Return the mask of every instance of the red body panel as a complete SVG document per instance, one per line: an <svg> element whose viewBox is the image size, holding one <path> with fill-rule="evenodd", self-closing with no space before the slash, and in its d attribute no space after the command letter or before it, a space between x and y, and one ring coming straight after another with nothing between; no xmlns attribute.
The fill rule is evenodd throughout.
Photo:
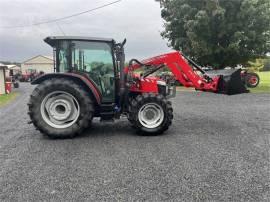
<svg viewBox="0 0 270 202"><path fill-rule="evenodd" d="M145 78L142 78L135 84L131 86L130 91L134 92L145 93L156 93L156 94L158 93L157 78L153 77L149 77Z"/></svg>
<svg viewBox="0 0 270 202"><path fill-rule="evenodd" d="M175 51L167 54L162 55L147 59L142 61L143 64L157 66L163 64L169 68L174 75L176 79L186 87L193 87L199 90L206 91L216 92L218 86L219 76L212 78L212 81L208 81L200 75L196 73L186 60L180 53ZM145 81L140 80L140 82L135 85L131 86L131 91L152 92L157 92L157 78L152 77ZM140 68L140 65L136 64L131 67L134 69ZM128 72L128 66L125 70L125 72Z"/></svg>

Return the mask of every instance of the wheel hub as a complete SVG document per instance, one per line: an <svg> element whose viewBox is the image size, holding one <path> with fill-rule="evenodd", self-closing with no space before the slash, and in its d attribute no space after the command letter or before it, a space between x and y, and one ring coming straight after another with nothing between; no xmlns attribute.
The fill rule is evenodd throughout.
<svg viewBox="0 0 270 202"><path fill-rule="evenodd" d="M156 115L154 111L152 110L147 110L145 113L145 115L146 119L150 120L154 119Z"/></svg>
<svg viewBox="0 0 270 202"><path fill-rule="evenodd" d="M140 108L138 115L139 121L144 127L149 128L155 128L157 127L163 122L164 118L164 113L162 107L155 103L147 103Z"/></svg>
<svg viewBox="0 0 270 202"><path fill-rule="evenodd" d="M66 128L70 126L76 122L79 116L80 112L80 108L78 102L75 97L68 93L63 91L56 91L47 95L43 100L41 106L41 114L43 118L44 121L51 126L55 128Z"/></svg>
<svg viewBox="0 0 270 202"><path fill-rule="evenodd" d="M57 99L55 100L46 107L48 108L46 108L49 114L50 115L55 119L60 121L63 120L67 119L71 114L73 106L72 105L70 102L63 99Z"/></svg>
<svg viewBox="0 0 270 202"><path fill-rule="evenodd" d="M257 82L257 77L255 76L251 76L249 80L249 82L253 85L257 84L258 80Z"/></svg>

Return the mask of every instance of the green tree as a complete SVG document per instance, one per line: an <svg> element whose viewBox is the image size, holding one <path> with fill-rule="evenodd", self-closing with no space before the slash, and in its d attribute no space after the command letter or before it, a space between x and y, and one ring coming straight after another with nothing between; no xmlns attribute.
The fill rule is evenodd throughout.
<svg viewBox="0 0 270 202"><path fill-rule="evenodd" d="M181 51L198 62L203 65L212 65L216 67L221 68L228 66L233 66L237 64L246 64L249 59L260 57L266 54L270 49L270 0L161 0L161 6L162 10L161 15L165 22L164 26L165 30L160 34L169 41L169 45L175 49Z"/></svg>
<svg viewBox="0 0 270 202"><path fill-rule="evenodd" d="M252 61L248 61L247 63L247 67L251 70L255 72L261 71L264 67L264 63L265 59L260 58L256 58L256 59Z"/></svg>

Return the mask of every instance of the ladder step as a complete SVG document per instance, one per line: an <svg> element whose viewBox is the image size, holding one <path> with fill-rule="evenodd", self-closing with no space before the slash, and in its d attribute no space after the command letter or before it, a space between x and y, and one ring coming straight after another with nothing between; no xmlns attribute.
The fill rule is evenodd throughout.
<svg viewBox="0 0 270 202"><path fill-rule="evenodd" d="M101 113L104 112L111 112L112 111L113 112L115 107L115 103L111 103L113 104L101 104L100 109Z"/></svg>
<svg viewBox="0 0 270 202"><path fill-rule="evenodd" d="M115 122L114 121L114 119L106 119L100 118L100 122L111 123Z"/></svg>
<svg viewBox="0 0 270 202"><path fill-rule="evenodd" d="M105 112L104 111L100 113L100 117L102 121L106 120L110 120L114 118L115 115L113 111Z"/></svg>

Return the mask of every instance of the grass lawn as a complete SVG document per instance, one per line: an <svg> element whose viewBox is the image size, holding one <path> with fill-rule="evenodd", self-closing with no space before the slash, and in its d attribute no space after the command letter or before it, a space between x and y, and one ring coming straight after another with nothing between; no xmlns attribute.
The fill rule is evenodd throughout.
<svg viewBox="0 0 270 202"><path fill-rule="evenodd" d="M250 88L250 91L253 93L270 93L270 71L266 71L268 72L256 72L259 76L260 77L260 81L259 85L255 88Z"/></svg>
<svg viewBox="0 0 270 202"><path fill-rule="evenodd" d="M9 103L10 102L15 99L18 94L19 93L14 92L13 93L2 95L0 95L0 107L4 106L4 105Z"/></svg>

